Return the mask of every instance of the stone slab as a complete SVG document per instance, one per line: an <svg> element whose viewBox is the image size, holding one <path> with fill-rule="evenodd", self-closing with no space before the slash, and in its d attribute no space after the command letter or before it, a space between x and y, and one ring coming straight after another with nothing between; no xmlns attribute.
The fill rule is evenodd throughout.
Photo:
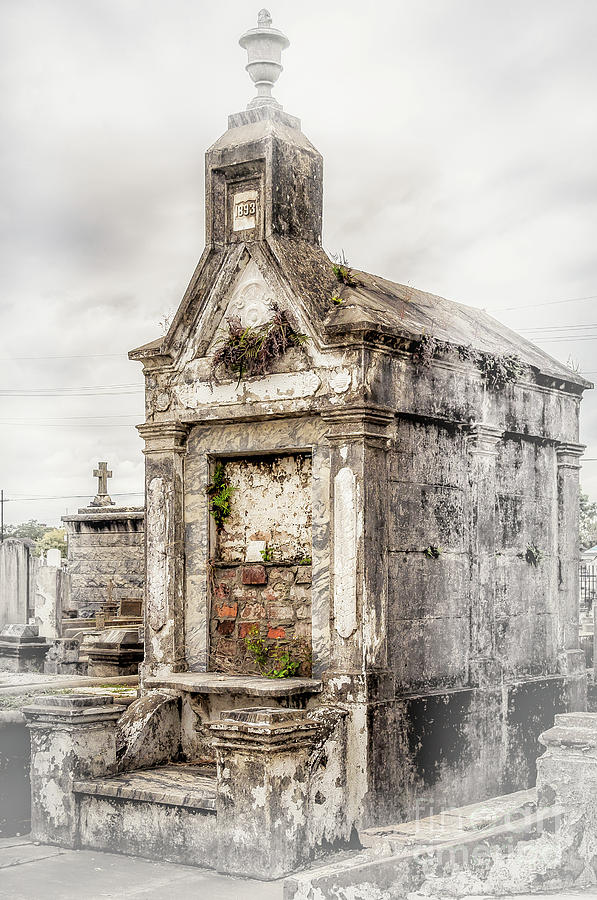
<svg viewBox="0 0 597 900"><path fill-rule="evenodd" d="M179 900L240 900L282 900L282 882L265 883L219 875L209 870L157 861L86 850L75 851L44 847L35 849L53 850L53 856L2 869L0 896L12 900L31 900L42 897L52 900L81 900L83 885L85 900L139 900L164 900L175 896ZM6 843L0 839L0 856Z"/></svg>
<svg viewBox="0 0 597 900"><path fill-rule="evenodd" d="M60 848L44 845L40 845L29 842L0 847L0 870L15 866L19 866L36 861L46 860L53 857L62 855L65 851ZM2 893L5 883L4 872L0 878L0 896L9 896Z"/></svg>
<svg viewBox="0 0 597 900"><path fill-rule="evenodd" d="M203 765L170 765L132 772L110 777L75 781L74 788L75 793L164 804L170 806L179 806L215 812L217 794L215 768Z"/></svg>
<svg viewBox="0 0 597 900"><path fill-rule="evenodd" d="M214 673L174 673L174 674L146 679L145 684L149 687L156 688L160 687L173 688L192 693L215 694L243 694L249 696L276 697L318 693L323 690L323 683L315 679L301 678L271 679L259 676L231 676Z"/></svg>

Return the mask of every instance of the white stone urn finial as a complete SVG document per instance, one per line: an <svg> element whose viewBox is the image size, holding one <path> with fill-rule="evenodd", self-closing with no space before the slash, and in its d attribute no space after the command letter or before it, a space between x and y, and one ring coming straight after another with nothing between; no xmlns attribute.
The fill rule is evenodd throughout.
<svg viewBox="0 0 597 900"><path fill-rule="evenodd" d="M247 50L248 60L246 69L257 88L257 95L248 105L248 109L260 106L269 105L281 109L281 105L272 97L272 88L283 69L281 62L281 52L289 46L289 41L283 33L271 27L272 17L267 9L262 9L258 14L258 26L242 35L239 41L241 47Z"/></svg>

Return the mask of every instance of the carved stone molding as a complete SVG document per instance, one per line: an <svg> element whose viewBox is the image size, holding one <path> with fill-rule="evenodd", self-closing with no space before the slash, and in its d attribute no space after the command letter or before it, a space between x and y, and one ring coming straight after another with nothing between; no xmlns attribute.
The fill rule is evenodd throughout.
<svg viewBox="0 0 597 900"><path fill-rule="evenodd" d="M388 408L371 406L348 406L333 410L322 412L321 419L331 426L325 437L329 443L334 444L356 441L363 441L383 449L388 449L390 440L389 427L395 420L395 411Z"/></svg>
<svg viewBox="0 0 597 900"><path fill-rule="evenodd" d="M503 437L503 432L500 428L484 423L474 423L470 427L466 440L467 449L471 454L486 457L493 457L497 456L498 450L498 445Z"/></svg>
<svg viewBox="0 0 597 900"><path fill-rule="evenodd" d="M566 468L576 470L580 469L581 465L580 460L586 448L585 445L563 442L556 447L557 463L558 469Z"/></svg>
<svg viewBox="0 0 597 900"><path fill-rule="evenodd" d="M190 426L180 423L168 422L164 423L144 423L136 427L145 442L144 454L169 452L184 453L186 449L186 441Z"/></svg>

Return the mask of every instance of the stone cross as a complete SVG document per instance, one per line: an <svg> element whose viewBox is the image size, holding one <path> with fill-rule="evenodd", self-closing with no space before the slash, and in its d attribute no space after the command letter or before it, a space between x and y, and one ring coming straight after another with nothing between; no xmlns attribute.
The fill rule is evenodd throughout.
<svg viewBox="0 0 597 900"><path fill-rule="evenodd" d="M96 495L90 506L105 506L114 505L108 494L107 485L107 480L112 477L112 473L109 469L106 461L98 462L98 468L94 469L93 476L98 478L98 490Z"/></svg>
<svg viewBox="0 0 597 900"><path fill-rule="evenodd" d="M108 470L107 462L98 462L98 468L94 469L93 476L98 478L98 496L108 495L107 486L107 479L112 477L112 472Z"/></svg>

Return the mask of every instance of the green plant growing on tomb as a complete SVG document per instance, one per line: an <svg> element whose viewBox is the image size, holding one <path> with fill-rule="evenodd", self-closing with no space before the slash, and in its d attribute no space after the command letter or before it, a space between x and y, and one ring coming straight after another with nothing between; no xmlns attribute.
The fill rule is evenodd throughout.
<svg viewBox="0 0 597 900"><path fill-rule="evenodd" d="M268 666L270 658L269 648L264 640L260 635L259 626L253 625L244 639L246 648L249 653L257 664L263 675Z"/></svg>
<svg viewBox="0 0 597 900"><path fill-rule="evenodd" d="M271 657L273 661L273 665L267 677L276 678L280 678L293 677L297 675L301 666L302 660L293 657L289 648L277 646L270 651Z"/></svg>
<svg viewBox="0 0 597 900"><path fill-rule="evenodd" d="M298 639L277 642L269 646L261 636L258 625L253 625L244 639L247 651L256 663L262 675L271 678L283 678L292 677L298 674L303 667L309 671L311 666L311 651L306 642Z"/></svg>
<svg viewBox="0 0 597 900"><path fill-rule="evenodd" d="M332 265L332 270L338 282L343 285L353 287L357 285L357 280L353 274L352 269L348 265L344 252L343 251L339 254L333 256L334 261ZM336 298L341 300L343 298Z"/></svg>
<svg viewBox="0 0 597 900"><path fill-rule="evenodd" d="M213 518L218 529L221 529L231 513L231 500L235 489L228 481L223 463L219 462L215 467L212 480L206 489L211 501L210 506L210 514Z"/></svg>
<svg viewBox="0 0 597 900"><path fill-rule="evenodd" d="M331 299L334 304L338 306L343 305L346 301L341 297L337 295L332 295Z"/></svg>
<svg viewBox="0 0 597 900"><path fill-rule="evenodd" d="M227 319L228 335L219 342L212 361L211 376L216 382L220 373L237 377L239 385L243 377L262 376L269 372L274 363L290 349L304 345L309 339L307 335L298 332L289 314L272 303L273 317L263 325L243 327L239 317L233 315Z"/></svg>
<svg viewBox="0 0 597 900"><path fill-rule="evenodd" d="M267 548L260 551L260 554L264 563L268 563L273 561L274 554L273 553L273 549Z"/></svg>
<svg viewBox="0 0 597 900"><path fill-rule="evenodd" d="M310 556L306 556L302 558L301 558L298 563L299 566L307 566L312 564L312 559Z"/></svg>
<svg viewBox="0 0 597 900"><path fill-rule="evenodd" d="M482 351L477 356L476 363L479 368L484 379L490 388L503 389L507 384L515 382L519 379L523 372L524 368L519 358L514 354L500 355Z"/></svg>
<svg viewBox="0 0 597 900"><path fill-rule="evenodd" d="M423 333L414 344L413 353L413 360L418 366L428 368L434 359L441 355L455 356L461 361L470 361L479 368L482 378L491 389L502 390L507 384L517 382L524 372L525 367L518 356L514 354L497 354L486 351L475 351L471 345L461 345L453 346L449 342L441 341L431 335Z"/></svg>
<svg viewBox="0 0 597 900"><path fill-rule="evenodd" d="M433 559L437 559L441 556L442 550L439 546L431 545L424 549L424 553L427 558Z"/></svg>
<svg viewBox="0 0 597 900"><path fill-rule="evenodd" d="M533 566L537 567L541 561L544 555L540 548L533 544L529 544L526 549L525 553L518 553L519 558L526 560L526 562Z"/></svg>

